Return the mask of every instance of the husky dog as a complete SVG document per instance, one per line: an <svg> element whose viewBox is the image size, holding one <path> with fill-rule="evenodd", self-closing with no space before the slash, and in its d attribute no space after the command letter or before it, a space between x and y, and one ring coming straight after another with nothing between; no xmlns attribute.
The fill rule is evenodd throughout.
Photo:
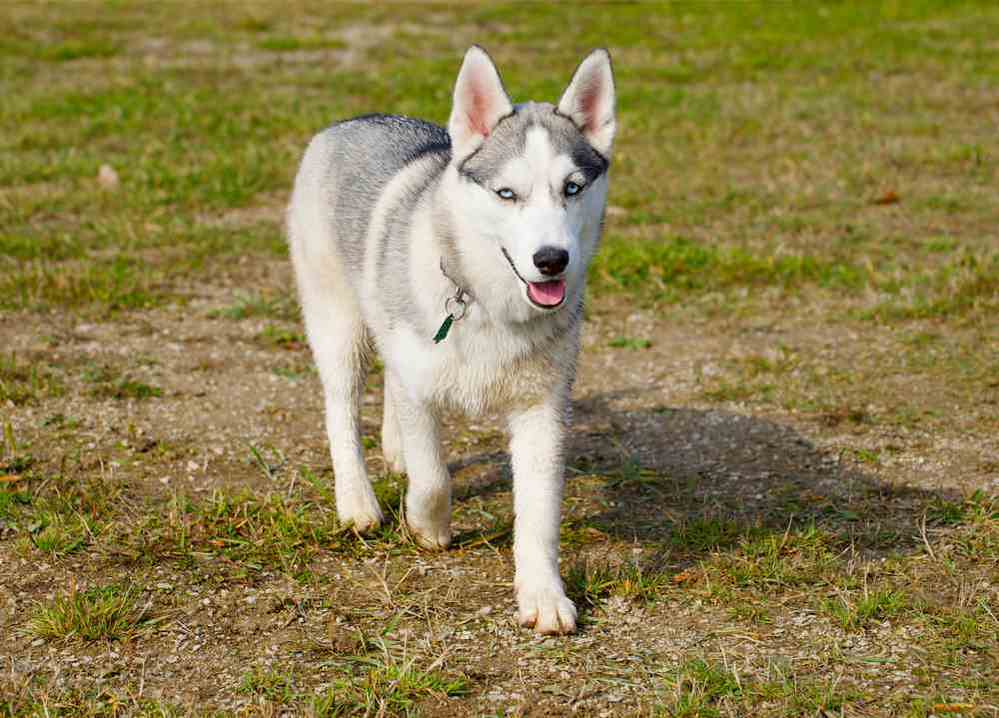
<svg viewBox="0 0 999 718"><path fill-rule="evenodd" d="M441 410L458 409L473 415L501 409L508 417L514 481L516 592L520 623L546 635L575 631L576 611L560 580L558 555L566 424L580 338L586 272L600 238L608 188L607 173L615 130L615 92L609 53L597 49L582 61L557 106L545 103L511 104L494 63L480 46L468 49L454 87L452 110L447 129L405 116L372 115L340 122L315 136L302 159L288 213L289 240L309 339L323 385L338 516L361 533L378 528L384 518L367 475L359 428L359 407L371 344L378 350L386 368L381 450L389 468L409 475L403 516L414 539L426 549L445 549L450 543L451 480L439 438Z"/></svg>

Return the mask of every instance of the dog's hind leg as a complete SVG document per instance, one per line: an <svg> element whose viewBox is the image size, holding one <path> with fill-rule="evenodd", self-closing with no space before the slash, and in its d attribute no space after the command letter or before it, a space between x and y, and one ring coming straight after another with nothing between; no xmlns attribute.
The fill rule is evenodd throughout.
<svg viewBox="0 0 999 718"><path fill-rule="evenodd" d="M451 478L445 461L440 439L440 420L430 406L409 397L398 383L390 380L392 402L396 413L408 479L408 486L405 504L405 520L416 542L425 548L436 550L444 549L450 544Z"/></svg>
<svg viewBox="0 0 999 718"><path fill-rule="evenodd" d="M394 473L405 473L405 466L400 429L396 406L392 394L399 389L394 389L390 376L386 375L384 389L384 397L383 418L381 436L382 452L387 468Z"/></svg>
<svg viewBox="0 0 999 718"><path fill-rule="evenodd" d="M324 390L326 424L335 476L335 490L337 513L342 522L351 524L361 533L380 527L383 516L367 474L362 446L360 426L360 404L367 367L368 349L366 332L357 299L347 279L332 240L332 230L319 180L320 162L314 157L324 149L322 143L317 141L310 146L299 173L288 215L288 227L291 253L296 272L306 328Z"/></svg>
<svg viewBox="0 0 999 718"><path fill-rule="evenodd" d="M360 427L360 404L366 373L366 344L365 333L359 313L346 311L344 306L328 305L325 312L322 306L305 310L306 325L323 386L326 412L326 424L334 470L337 513L342 522L352 524L358 532L367 532L378 528L384 519L366 471Z"/></svg>

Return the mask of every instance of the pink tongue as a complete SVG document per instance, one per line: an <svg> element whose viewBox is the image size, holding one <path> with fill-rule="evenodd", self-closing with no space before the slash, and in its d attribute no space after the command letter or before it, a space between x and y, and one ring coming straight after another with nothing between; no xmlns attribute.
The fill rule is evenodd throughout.
<svg viewBox="0 0 999 718"><path fill-rule="evenodd" d="M544 306L553 306L557 305L563 301L565 294L565 280L562 279L553 281L536 283L528 283L528 293L531 299L538 304Z"/></svg>

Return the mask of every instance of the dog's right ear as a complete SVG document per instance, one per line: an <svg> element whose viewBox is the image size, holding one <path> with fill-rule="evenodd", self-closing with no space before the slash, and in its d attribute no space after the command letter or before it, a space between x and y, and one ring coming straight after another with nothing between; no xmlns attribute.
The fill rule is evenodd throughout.
<svg viewBox="0 0 999 718"><path fill-rule="evenodd" d="M474 152L491 133L501 118L511 113L513 109L498 72L490 57L481 47L474 45L467 51L454 88L453 106L448 125L448 130L451 138L453 157L457 159L463 158Z"/></svg>

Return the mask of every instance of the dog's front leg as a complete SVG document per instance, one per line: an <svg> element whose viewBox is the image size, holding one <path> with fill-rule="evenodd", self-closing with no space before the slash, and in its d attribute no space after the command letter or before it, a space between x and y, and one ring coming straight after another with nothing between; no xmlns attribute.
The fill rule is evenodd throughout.
<svg viewBox="0 0 999 718"><path fill-rule="evenodd" d="M554 400L511 415L511 450L514 479L514 553L516 570L515 585L521 626L532 626L541 634L573 633L576 626L576 608L566 596L559 571L560 518L564 471L565 408L562 401Z"/></svg>
<svg viewBox="0 0 999 718"><path fill-rule="evenodd" d="M408 478L408 488L405 505L405 520L416 542L425 548L436 550L447 548L450 542L451 480L442 451L439 418L432 406L408 396L401 384L393 381L391 399L395 408L401 439L404 463Z"/></svg>

